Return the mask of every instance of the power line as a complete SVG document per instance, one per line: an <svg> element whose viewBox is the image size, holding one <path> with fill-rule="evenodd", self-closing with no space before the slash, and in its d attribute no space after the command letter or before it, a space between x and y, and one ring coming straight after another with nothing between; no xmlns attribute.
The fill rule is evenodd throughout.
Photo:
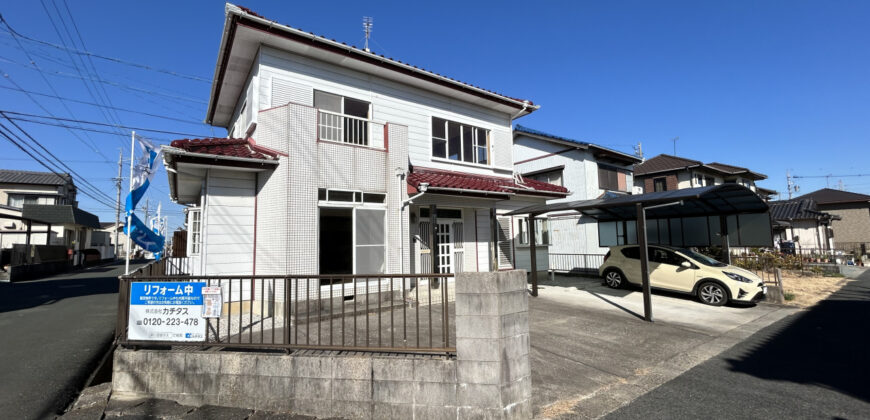
<svg viewBox="0 0 870 420"><path fill-rule="evenodd" d="M89 94L94 100L105 104L109 99L102 84L98 84L93 81L89 82L82 80ZM55 0L52 4L62 25L67 36L74 47L76 46L75 41L57 5L57 1ZM108 121L118 124L122 123L116 112L115 113L100 107L100 111ZM62 44L66 47L66 43L55 23L45 4L45 0L41 0L44 9ZM76 61L68 51L67 54L77 73L81 75L82 73ZM91 74L85 61L79 55L79 59L86 73L90 78ZM100 81L99 75L94 67L94 75ZM75 23L71 14L68 14L73 25ZM80 32L79 34L79 39L84 47ZM93 93L90 86L93 85ZM122 147L126 146L123 141ZM78 34L77 26L75 29Z"/></svg>
<svg viewBox="0 0 870 420"><path fill-rule="evenodd" d="M85 145L89 147L96 153L107 159L105 155L97 149L95 145L89 144L83 139L74 132L70 130L70 132L74 137ZM41 109L49 114L53 116L54 114L33 97L31 95L27 95L29 99ZM0 73L3 73L5 78L19 89L23 89L18 83L11 79L11 77L0 68ZM55 90L52 88L53 92Z"/></svg>
<svg viewBox="0 0 870 420"><path fill-rule="evenodd" d="M119 134L113 131L95 129L93 128L82 127L44 121L34 120L23 118L10 118L17 121L33 123L43 125L58 127L75 130L119 136L129 139L129 135L125 134ZM172 141L172 139L160 137L148 137L149 139L161 142L167 143Z"/></svg>
<svg viewBox="0 0 870 420"><path fill-rule="evenodd" d="M104 160L74 160L64 159L65 162L72 163L104 163L115 164L115 162L108 161ZM32 160L27 158L0 158L0 161L27 161Z"/></svg>
<svg viewBox="0 0 870 420"><path fill-rule="evenodd" d="M137 87L104 79L96 79L75 74L58 71L45 70L37 66L18 62L4 58L0 58L0 61L37 71L43 75L47 74L50 75L78 79L94 81L124 89L160 96L172 99L202 104L207 104L207 102L200 99L161 92L153 90L144 89ZM33 63L32 58L27 58Z"/></svg>
<svg viewBox="0 0 870 420"><path fill-rule="evenodd" d="M122 64L139 68L146 70L158 72L174 76L209 83L213 82L211 79L153 67L143 64L133 62L117 58L101 55L86 51L74 49L29 37L14 30L0 13L0 20L6 27L10 33L28 41L51 47L56 49L68 51L77 54L97 58L115 63Z"/></svg>
<svg viewBox="0 0 870 420"><path fill-rule="evenodd" d="M62 121L84 124L113 127L115 125L98 122L64 118L53 116L48 116L18 112L6 110L0 110L1 113L37 118L41 118ZM119 125L117 127L129 130L142 131L176 135L198 137L209 137L204 135L172 131L129 126ZM12 119L21 120L21 118L12 117Z"/></svg>
<svg viewBox="0 0 870 420"><path fill-rule="evenodd" d="M840 175L836 175L830 174L828 175L820 175L800 176L794 175L793 178L831 178L852 177L859 177L870 176L870 174L856 174Z"/></svg>
<svg viewBox="0 0 870 420"><path fill-rule="evenodd" d="M5 86L0 86L0 89L5 89L40 96L77 103L98 107L101 107L118 111L133 113L151 117L163 119L190 124L201 125L204 124L200 121L192 119L184 119L149 113L126 108L104 105L97 103L85 101L38 92Z"/></svg>
<svg viewBox="0 0 870 420"><path fill-rule="evenodd" d="M45 76L45 74L38 67L26 48L23 45L17 36L13 32L13 38L21 50L34 67L40 70L40 75L42 79L54 94L59 96L58 92ZM90 138L86 132L85 135L91 143L93 150L105 158L108 159L96 146L91 138ZM70 109L65 102L61 102L65 110L74 118L76 118L75 114ZM34 98L30 97L30 99L36 103L41 108L51 115L54 115L39 103ZM75 132L69 131L73 136L84 142ZM5 21L0 14L0 20Z"/></svg>
<svg viewBox="0 0 870 420"><path fill-rule="evenodd" d="M0 111L0 114L35 144L43 150L57 162L71 173L81 178L83 184L88 186L93 189L94 192L103 196L111 200L112 199L99 188L89 182L86 178L79 174L71 168L62 160L57 157L36 139L12 120ZM4 126L3 127L11 133L13 132ZM19 140L23 141L19 136ZM40 153L41 156L45 156Z"/></svg>
<svg viewBox="0 0 870 420"><path fill-rule="evenodd" d="M7 134L4 131L9 129L0 123L0 135L17 147L29 156L35 161L59 177L63 178L62 174L58 172L42 160L35 156L29 151ZM115 207L106 203L98 197L91 195L91 193L83 189L78 189L81 193L93 199L98 203L113 209ZM9 133L15 135L10 130Z"/></svg>

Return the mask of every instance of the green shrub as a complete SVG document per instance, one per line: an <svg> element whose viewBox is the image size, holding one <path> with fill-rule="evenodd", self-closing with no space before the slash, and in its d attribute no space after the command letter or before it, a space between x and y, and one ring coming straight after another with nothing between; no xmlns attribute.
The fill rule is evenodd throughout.
<svg viewBox="0 0 870 420"><path fill-rule="evenodd" d="M784 299L787 301L791 301L795 299L795 295L792 293L787 293L789 292L785 293L784 294Z"/></svg>

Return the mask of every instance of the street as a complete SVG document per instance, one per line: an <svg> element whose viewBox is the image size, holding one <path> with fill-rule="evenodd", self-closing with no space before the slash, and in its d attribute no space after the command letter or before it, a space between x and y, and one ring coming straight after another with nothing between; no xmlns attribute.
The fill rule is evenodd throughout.
<svg viewBox="0 0 870 420"><path fill-rule="evenodd" d="M124 266L122 262L38 280L15 283L0 283L0 359L2 371L0 385L0 412L3 418L18 419L34 419L51 418L68 404L96 366L111 340L114 330L117 304L118 276L123 273Z"/></svg>
<svg viewBox="0 0 870 420"><path fill-rule="evenodd" d="M867 418L870 411L870 388L867 384L870 366L867 356L870 351L870 317L870 271L866 271L858 280L850 283L821 303L805 312L797 313L760 331L729 350L703 363L608 415L606 419L745 418L841 418L848 419Z"/></svg>

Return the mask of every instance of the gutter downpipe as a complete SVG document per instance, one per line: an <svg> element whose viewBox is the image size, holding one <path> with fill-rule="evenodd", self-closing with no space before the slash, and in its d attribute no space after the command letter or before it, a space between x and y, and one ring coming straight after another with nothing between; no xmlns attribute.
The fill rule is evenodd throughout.
<svg viewBox="0 0 870 420"><path fill-rule="evenodd" d="M511 121L515 120L517 118L527 110L530 104L529 100L524 100L523 103L523 107L519 112L515 114L511 117Z"/></svg>

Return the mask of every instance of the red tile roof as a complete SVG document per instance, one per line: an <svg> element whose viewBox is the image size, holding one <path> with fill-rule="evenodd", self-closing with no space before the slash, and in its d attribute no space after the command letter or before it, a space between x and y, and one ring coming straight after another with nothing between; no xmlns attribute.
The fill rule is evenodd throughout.
<svg viewBox="0 0 870 420"><path fill-rule="evenodd" d="M522 183L518 183L512 178L487 176L418 167L413 167L407 179L408 185L415 190L420 183L428 183L430 188L445 188L487 193L567 196L568 190L564 187L524 178Z"/></svg>
<svg viewBox="0 0 870 420"><path fill-rule="evenodd" d="M222 138L205 138L201 139L187 139L173 140L169 146L193 153L206 154L220 156L267 160L274 160L278 158L279 153L255 144L252 139Z"/></svg>

